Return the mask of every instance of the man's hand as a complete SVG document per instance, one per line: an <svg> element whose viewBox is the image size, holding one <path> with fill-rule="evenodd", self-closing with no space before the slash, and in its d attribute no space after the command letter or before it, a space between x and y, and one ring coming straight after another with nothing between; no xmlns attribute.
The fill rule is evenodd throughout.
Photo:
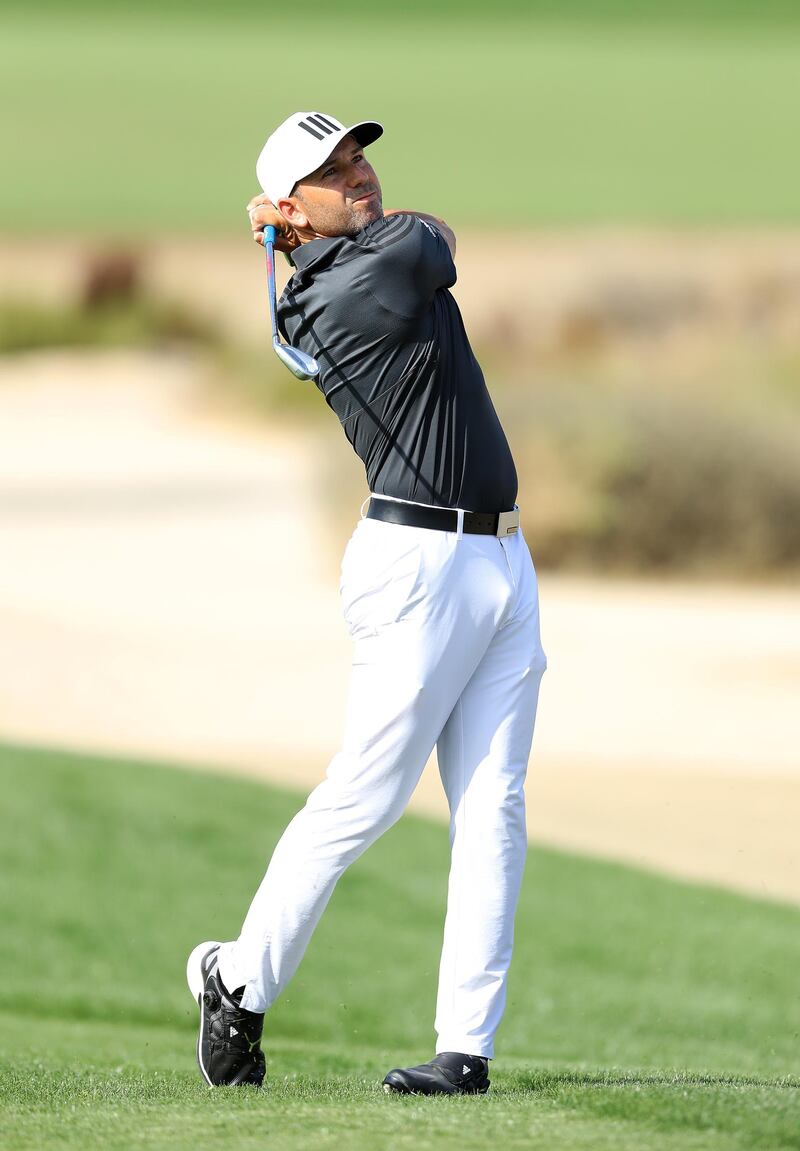
<svg viewBox="0 0 800 1151"><path fill-rule="evenodd" d="M275 227L277 233L275 245L276 250L283 252L290 252L299 246L300 241L292 227L275 207L266 194L261 194L251 199L247 206L247 210L254 239L258 244L263 244L263 228L268 225Z"/></svg>

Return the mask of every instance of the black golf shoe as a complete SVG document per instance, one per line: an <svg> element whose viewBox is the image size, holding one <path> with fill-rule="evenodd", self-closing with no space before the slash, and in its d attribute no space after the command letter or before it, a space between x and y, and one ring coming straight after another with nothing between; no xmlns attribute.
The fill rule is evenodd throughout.
<svg viewBox="0 0 800 1151"><path fill-rule="evenodd" d="M242 1009L240 1005L243 988L230 993L220 979L217 960L220 943L209 940L193 950L187 963L187 979L191 993L200 1007L200 1025L197 1049L197 1061L204 1079L210 1086L231 1085L261 1085L265 1075L266 1061L260 1046L264 1015Z"/></svg>
<svg viewBox="0 0 800 1151"><path fill-rule="evenodd" d="M383 1082L386 1093L394 1092L427 1095L438 1094L482 1094L487 1092L490 1082L488 1075L488 1062L486 1058L454 1052L445 1052L437 1055L428 1063L405 1069L394 1069L387 1074Z"/></svg>

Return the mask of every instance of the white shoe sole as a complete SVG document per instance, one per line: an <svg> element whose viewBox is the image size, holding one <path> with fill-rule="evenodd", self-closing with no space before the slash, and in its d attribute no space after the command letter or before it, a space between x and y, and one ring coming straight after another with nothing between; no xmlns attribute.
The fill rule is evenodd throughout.
<svg viewBox="0 0 800 1151"><path fill-rule="evenodd" d="M202 972L202 962L210 951L221 946L220 941L205 941L194 948L187 961L186 968L186 976L189 989L195 1002L199 1003L203 990L204 982Z"/></svg>
<svg viewBox="0 0 800 1151"><path fill-rule="evenodd" d="M188 986L194 1000L199 1005L201 1014L196 1053L198 1066L209 1087L214 1085L205 1068L202 1061L202 1038L204 1031L204 1004L202 998L204 983L202 968L203 961L210 952L220 947L220 941L205 941L194 948L187 961L186 974Z"/></svg>

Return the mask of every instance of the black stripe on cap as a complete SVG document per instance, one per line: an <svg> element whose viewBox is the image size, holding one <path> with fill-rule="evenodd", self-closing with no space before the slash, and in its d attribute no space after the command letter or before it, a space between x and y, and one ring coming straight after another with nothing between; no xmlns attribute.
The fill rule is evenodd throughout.
<svg viewBox="0 0 800 1151"><path fill-rule="evenodd" d="M341 131L341 128L339 127L329 119L318 112L313 115L313 121L321 126L327 125L332 131L337 132Z"/></svg>
<svg viewBox="0 0 800 1151"><path fill-rule="evenodd" d="M325 121L323 117L318 114L308 117L308 122L320 128L327 135L339 131L335 126L329 125L329 122Z"/></svg>
<svg viewBox="0 0 800 1151"><path fill-rule="evenodd" d="M309 123L305 121L300 121L298 126L306 131L318 140L324 140L324 135L313 127L311 127Z"/></svg>

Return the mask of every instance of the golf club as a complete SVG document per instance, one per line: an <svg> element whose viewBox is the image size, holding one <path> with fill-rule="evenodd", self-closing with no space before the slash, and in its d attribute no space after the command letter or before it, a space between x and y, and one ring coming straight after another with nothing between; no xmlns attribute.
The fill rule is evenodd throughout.
<svg viewBox="0 0 800 1151"><path fill-rule="evenodd" d="M302 351L281 342L277 327L274 255L274 245L276 237L276 229L268 225L263 228L264 248L266 256L268 292L272 333L273 349L278 357L296 378L303 380L310 380L319 374L319 366L316 360Z"/></svg>

